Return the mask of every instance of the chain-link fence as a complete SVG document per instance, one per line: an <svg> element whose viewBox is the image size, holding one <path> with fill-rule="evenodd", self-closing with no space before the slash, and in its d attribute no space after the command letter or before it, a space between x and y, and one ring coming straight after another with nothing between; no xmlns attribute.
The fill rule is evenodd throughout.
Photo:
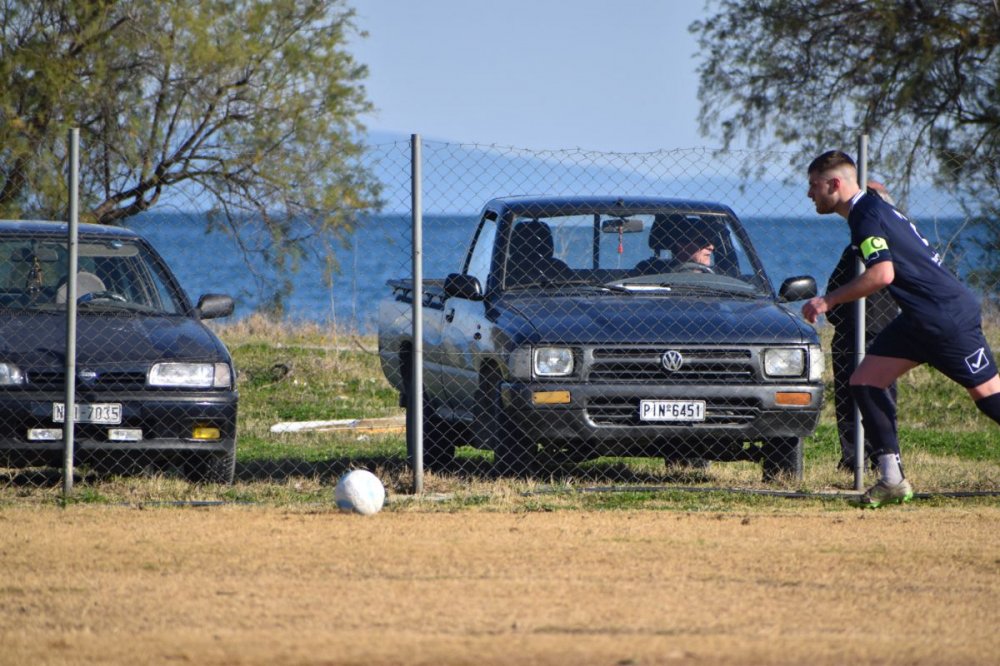
<svg viewBox="0 0 1000 666"><path fill-rule="evenodd" d="M17 492L57 487L66 446L66 379L75 378L73 452L77 485L154 498L231 496L229 481L307 492L326 486L347 468L373 468L392 489L407 490L415 480L428 490L468 487L506 477L546 483L666 486L850 488L852 417L834 404L833 368L852 368L856 352L824 323L814 329L799 318L799 301L826 287L849 239L843 218L815 215L803 168L792 154L695 149L626 154L565 150L542 151L422 141L420 260L424 288L413 286L413 157L409 141L373 145L362 162L381 184L382 209L361 214L334 246L339 272L324 283L321 264L305 262L284 299L284 321L251 315L273 301L259 278L265 267L240 272L247 253L203 232L203 217L138 219L130 230L80 227L73 282L66 225L4 223L0 246L0 307L4 312L0 397L0 486ZM900 389L900 424L907 470L931 490L997 490L999 474L996 427L977 413L960 389L923 370ZM990 239L956 195L928 183L911 182L900 204L957 273L967 278L989 258L978 244ZM66 334L75 303L77 358L66 359ZM422 305L419 345L413 338L412 302ZM201 322L230 312L234 301L213 292L235 295L236 316L227 323ZM987 317L987 335L997 348L996 319ZM979 283L981 294L995 296L997 285ZM888 181L874 162L869 175Z"/></svg>
<svg viewBox="0 0 1000 666"><path fill-rule="evenodd" d="M791 154L692 150L623 155L569 151L532 151L424 142L421 165L424 284L420 294L423 349L413 342L411 305L418 293L408 279L413 265L405 261L391 285L394 301L382 303L378 322L382 366L411 412L423 411L420 424L411 422L410 456L421 453L429 470L459 472L487 450L493 474L548 479L668 484L710 480L729 486L767 482L839 484L844 480L822 474L803 479L806 460L842 476L871 464L855 441L856 422L846 381L858 358L851 307L830 314L838 335L821 325L824 341L798 317L799 301L846 279L837 273L856 269L846 224L839 216L820 217L807 197L804 169ZM913 180L899 205L960 275L981 274L986 236L971 223L966 204L947 190ZM939 461L940 445L926 463L939 473L933 485L994 488L997 470L993 461L971 476L957 460ZM872 298L868 310L874 334L896 310L890 299ZM976 412L959 387L950 386L974 425L995 440L995 426ZM405 211L410 174L407 169L388 190ZM415 355L422 359L419 393L410 367ZM901 420L906 428L927 420L920 413ZM939 410L939 404L910 401L916 409ZM941 440L956 439L951 425L940 431ZM942 379L931 370L916 381ZM961 459L962 445L950 452ZM888 179L875 168L872 177Z"/></svg>

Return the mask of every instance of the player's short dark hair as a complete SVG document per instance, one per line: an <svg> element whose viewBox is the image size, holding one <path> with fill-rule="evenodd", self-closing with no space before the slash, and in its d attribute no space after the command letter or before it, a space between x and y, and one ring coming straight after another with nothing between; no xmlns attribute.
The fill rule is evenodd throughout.
<svg viewBox="0 0 1000 666"><path fill-rule="evenodd" d="M824 173L841 167L846 166L856 169L856 165L852 158L844 152L837 150L832 150L823 153L814 159L810 164L808 169L808 173Z"/></svg>

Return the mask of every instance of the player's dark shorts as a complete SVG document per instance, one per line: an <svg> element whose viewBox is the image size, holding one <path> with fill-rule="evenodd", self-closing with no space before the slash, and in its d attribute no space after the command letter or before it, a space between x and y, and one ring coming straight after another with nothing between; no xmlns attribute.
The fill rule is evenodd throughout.
<svg viewBox="0 0 1000 666"><path fill-rule="evenodd" d="M867 350L867 354L911 360L920 363L927 363L964 387L971 388L980 385L997 374L994 356L982 331L980 317L976 317L963 323L951 322L942 330L931 332L904 313L891 322L875 339Z"/></svg>

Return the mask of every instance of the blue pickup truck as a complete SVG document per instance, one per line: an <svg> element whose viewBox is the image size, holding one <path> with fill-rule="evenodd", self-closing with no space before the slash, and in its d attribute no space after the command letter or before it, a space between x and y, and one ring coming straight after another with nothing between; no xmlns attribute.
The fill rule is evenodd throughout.
<svg viewBox="0 0 1000 666"><path fill-rule="evenodd" d="M457 445L493 450L495 470L504 475L531 474L542 452L580 461L606 456L662 457L668 464L700 464L704 461L759 460L765 480L802 477L803 439L815 430L822 405L824 360L816 331L785 304L815 296L816 280L807 276L788 278L776 294L743 226L731 208L718 203L661 198L613 197L507 197L488 201L458 272L423 283L423 449L427 468L445 468L453 461ZM413 281L389 280L392 293L379 307L379 350L383 372L407 407L411 390Z"/></svg>

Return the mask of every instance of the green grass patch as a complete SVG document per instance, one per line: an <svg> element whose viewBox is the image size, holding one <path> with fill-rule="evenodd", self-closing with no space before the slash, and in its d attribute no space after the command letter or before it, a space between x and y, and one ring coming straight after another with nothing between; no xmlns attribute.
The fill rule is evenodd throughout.
<svg viewBox="0 0 1000 666"><path fill-rule="evenodd" d="M392 500L386 510L453 511L651 510L738 512L852 508L844 498L853 492L853 476L834 469L840 454L828 377L827 401L819 428L805 442L805 478L800 482L762 484L760 465L752 462L712 463L709 468L666 466L660 458L605 458L579 463L548 459L533 479L496 479L492 473L492 453L461 446L456 467L447 473L426 472L423 497L410 496L413 481L403 432L319 431L276 433L270 429L279 422L396 417L403 415L396 393L382 376L375 337L352 335L310 324L290 326L254 318L216 328L234 355L240 399L236 483L230 487L193 485L168 475L98 478L83 476L70 501L87 503L240 502L304 506L329 506L336 479L350 469L367 468L383 479ZM965 390L928 368L917 368L899 383L899 425L905 468L919 493L1000 491L1000 429L977 411ZM50 472L18 472L0 480L0 502L60 502L61 479ZM956 501L992 504L997 499L922 499L920 506L949 506ZM815 497L792 499L762 494L772 490L813 493ZM996 350L998 326L986 330ZM761 492L719 492L720 488Z"/></svg>

